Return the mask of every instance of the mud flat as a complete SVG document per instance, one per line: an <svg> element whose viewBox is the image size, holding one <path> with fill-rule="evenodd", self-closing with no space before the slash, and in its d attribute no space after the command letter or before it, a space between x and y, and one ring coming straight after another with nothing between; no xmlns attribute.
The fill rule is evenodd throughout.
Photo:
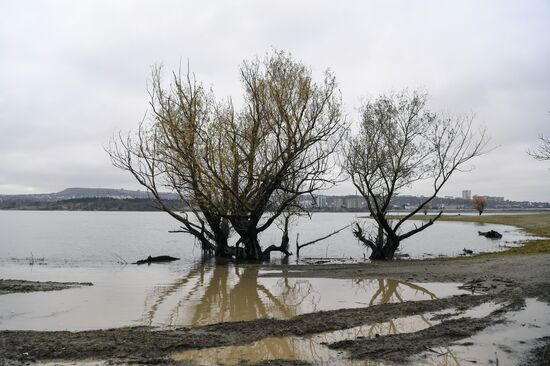
<svg viewBox="0 0 550 366"><path fill-rule="evenodd" d="M20 293L42 291L54 291L78 287L87 286L92 286L92 283L88 282L50 282L30 281L10 279L0 279L0 295L4 294L15 293Z"/></svg>
<svg viewBox="0 0 550 366"><path fill-rule="evenodd" d="M227 363L210 355L235 351L239 354L232 364L337 364L364 365L373 360L382 363L406 363L435 364L441 360L430 361L432 357L453 354L450 349L475 347L475 336L492 327L506 327L513 319L510 314L515 314L528 304L536 304L541 310L540 316L530 322L518 321L518 328L536 330L533 334L515 332L521 337L518 344L531 346L519 353L510 349L512 364L517 364L518 357L531 365L544 364L548 350L550 325L545 311L550 311L550 254L508 257L411 261L351 265L263 266L265 277L301 277L365 279L382 277L415 282L461 282L469 293L440 299L413 301L309 313L286 319L264 319L168 329L141 327L75 332L53 331L0 331L0 364L18 364L56 362L96 362L146 364L212 364ZM399 320L415 317L426 323L417 329L403 331L381 331L387 323L390 328ZM247 356L247 348L273 344L280 352L265 351L266 359L256 359ZM320 359L294 351L300 347L300 342L309 342L307 348L315 347L327 352L327 359ZM320 341L319 335L329 335L340 331L347 331L346 335ZM475 310L492 303L486 312ZM370 332L353 333L364 326ZM413 359L423 354L427 359ZM505 360L500 355L500 364L506 364ZM223 355L222 360L230 360Z"/></svg>

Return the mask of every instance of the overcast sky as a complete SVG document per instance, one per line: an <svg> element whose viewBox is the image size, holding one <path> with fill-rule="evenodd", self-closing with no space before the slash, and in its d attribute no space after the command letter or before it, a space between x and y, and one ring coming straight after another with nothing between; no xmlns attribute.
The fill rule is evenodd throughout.
<svg viewBox="0 0 550 366"><path fill-rule="evenodd" d="M135 129L147 108L146 84L151 65L162 62L168 71L188 60L197 78L212 86L219 97L241 95L237 71L243 59L261 55L274 47L288 51L311 67L317 76L328 67L335 72L344 100L348 121L356 120L356 107L360 101L386 91L420 87L430 93L430 106L437 111L476 113L476 123L486 125L496 150L474 161L475 170L454 176L442 194L458 196L464 188L476 194L503 196L508 199L550 201L550 162L538 162L527 156L526 149L537 146L537 135L550 133L550 1L256 1L48 1L0 0L0 194L54 192L70 187L138 188L130 176L112 167L104 149L114 131ZM355 193L351 185L344 183L333 193ZM417 187L411 193L427 194L423 187Z"/></svg>

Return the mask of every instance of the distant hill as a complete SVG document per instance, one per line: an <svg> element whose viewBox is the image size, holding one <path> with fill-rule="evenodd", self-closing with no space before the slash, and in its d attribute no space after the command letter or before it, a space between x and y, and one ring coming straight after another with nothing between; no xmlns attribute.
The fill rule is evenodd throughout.
<svg viewBox="0 0 550 366"><path fill-rule="evenodd" d="M157 210L154 202L146 191L136 191L121 189L99 188L68 188L56 193L12 195L0 195L0 209L25 210L57 210L148 211ZM361 196L354 195L340 196L325 195L327 196L317 196L315 204L309 196L302 196L301 202L304 207L308 207L312 211L341 212L368 212L365 199ZM550 202L518 202L505 200L501 197L487 197L487 208L498 210L539 209L550 209ZM435 211L440 210L450 211L473 210L472 201L453 197L436 197L431 203L431 210ZM426 197L406 196L395 196L390 205L390 211L407 211L423 202ZM181 210L186 209L176 193L162 193L161 196L170 207Z"/></svg>
<svg viewBox="0 0 550 366"><path fill-rule="evenodd" d="M124 199L149 199L150 197L148 192L144 191L135 191L122 189L100 188L80 188L68 188L56 193L36 194L2 195L0 195L0 202L55 202L67 200L90 198L101 198ZM178 198L177 194L171 193L162 193L161 197L168 200L177 200Z"/></svg>
<svg viewBox="0 0 550 366"><path fill-rule="evenodd" d="M26 210L49 211L59 210L72 211L159 211L154 201L148 198L121 198L101 197L90 197L86 198L77 198L65 200L53 201L29 201L15 200L0 202L0 209L5 210ZM165 204L172 209L181 211L185 209L181 202L177 200L166 200Z"/></svg>

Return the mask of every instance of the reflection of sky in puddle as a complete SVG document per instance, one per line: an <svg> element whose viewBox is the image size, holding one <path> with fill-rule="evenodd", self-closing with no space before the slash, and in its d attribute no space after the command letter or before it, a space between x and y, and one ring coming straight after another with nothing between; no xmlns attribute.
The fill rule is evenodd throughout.
<svg viewBox="0 0 550 366"><path fill-rule="evenodd" d="M522 359L536 344L534 340L546 336L550 336L550 305L531 299L527 299L525 308L519 311L510 313L505 316L506 322L502 324L496 324L469 338L464 339L445 350L435 349L442 355L436 355L429 353L418 356L414 363L425 365L457 365L466 364L497 365L501 366L516 365L526 361ZM454 362L443 362L446 351L452 353Z"/></svg>
<svg viewBox="0 0 550 366"><path fill-rule="evenodd" d="M440 322L428 319L437 313L424 314L399 318L386 322L364 325L348 329L322 333L308 337L294 337L266 338L248 345L223 347L179 352L173 355L174 360L194 360L200 365L235 365L244 362L254 363L260 361L281 359L306 361L313 363L356 366L384 365L384 362L369 360L350 360L344 351L330 350L326 345L337 341L360 338L370 338L385 335L421 331Z"/></svg>
<svg viewBox="0 0 550 366"><path fill-rule="evenodd" d="M173 357L176 361L189 360L194 360L199 365L236 365L245 362L252 363L256 363L261 361L282 359L289 360L298 360L312 362L323 362L323 364L331 363L341 365L365 365L370 363L360 362L356 362L343 358L343 352L334 351L317 343L313 340L309 339L294 337L286 337L284 338L268 338L255 342L251 345L222 347L217 348L187 351L175 354ZM375 362L369 365L383 365L381 363Z"/></svg>
<svg viewBox="0 0 550 366"><path fill-rule="evenodd" d="M393 334L418 331L437 323L429 320L427 314L400 318L387 322L360 326L348 329L318 334L310 337L292 337L266 338L248 345L221 347L214 348L179 352L173 355L174 360L193 360L200 365L235 365L243 362L254 363L261 361L281 359L305 361L315 363L355 366L356 365L385 365L378 361L358 361L347 358L345 352L329 349L326 344L348 339L354 339L360 337L370 338L379 335Z"/></svg>
<svg viewBox="0 0 550 366"><path fill-rule="evenodd" d="M0 300L0 329L71 330L94 329L134 325L173 326L198 325L230 321L251 320L268 317L285 319L304 313L325 310L360 307L385 303L438 298L466 292L457 288L457 284L428 283L417 284L387 279L364 279L360 280L288 278L261 277L258 266L198 266L184 275L172 273L168 276L161 266L142 267L130 266L107 271L103 268L91 269L38 268L29 279L48 277L47 280L67 279L67 270L74 275L69 279L76 281L91 280L95 286L57 291L1 295Z"/></svg>
<svg viewBox="0 0 550 366"><path fill-rule="evenodd" d="M361 338L370 338L381 335L415 332L440 323L440 320L430 320L443 313L454 313L457 309L448 309L444 311L393 319L387 322L364 325L348 329L318 334L308 337L294 337L268 338L246 345L184 351L171 355L176 360L193 360L200 365L233 365L245 362L253 363L261 361L281 359L305 361L318 364L359 366L384 365L384 362L369 360L350 360L345 352L330 350L326 345L337 341ZM411 359L410 365L446 365L480 364L517 365L522 361L520 357L533 347L533 340L550 334L550 305L527 299L527 309L508 314L505 323L492 326L477 335L457 342L467 344L447 347L436 347L425 353ZM483 318L502 306L494 303L487 303L459 313L452 318L465 317Z"/></svg>

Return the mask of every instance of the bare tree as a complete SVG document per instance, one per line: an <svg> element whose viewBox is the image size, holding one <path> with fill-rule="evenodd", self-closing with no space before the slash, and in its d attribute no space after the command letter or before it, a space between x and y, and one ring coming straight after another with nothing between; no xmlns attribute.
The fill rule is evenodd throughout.
<svg viewBox="0 0 550 366"><path fill-rule="evenodd" d="M136 136L127 138L119 137L111 146L109 152L115 165L132 173L139 183L149 190L160 208L182 223L182 230L195 236L205 248L219 255L233 255L239 258L259 260L267 259L273 250L288 252L288 242L262 250L258 238L283 212L296 204L298 197L313 193L332 184L335 178L333 156L346 130L341 114L341 101L334 76L327 71L322 82L314 82L309 68L282 51L275 51L264 58L244 62L239 71L244 91L244 100L241 110L236 112L231 100L218 101L188 74L184 77L175 73L171 84L167 89L162 86L159 69L154 70L151 97L152 123L141 125ZM159 193L161 188L177 192L181 200L185 202L195 217L191 220L187 214L174 212L163 201ZM236 248L230 249L227 244L230 226L239 236Z"/></svg>
<svg viewBox="0 0 550 366"><path fill-rule="evenodd" d="M410 230L403 230L403 224L433 200L455 171L465 170L465 164L473 158L483 153L487 142L484 131L473 131L473 116L444 117L428 110L426 106L427 98L425 94L404 91L396 94L383 95L375 100L366 102L360 109L360 131L356 136L351 138L347 147L344 166L354 185L367 201L370 212L377 225L376 233L368 234L358 223L353 234L364 244L371 249L370 259L391 259L402 241L432 225L440 217L442 211L434 218ZM429 181L433 192L409 213L391 222L387 216L391 200L404 188L422 181Z"/></svg>
<svg viewBox="0 0 550 366"><path fill-rule="evenodd" d="M530 150L529 149L528 154L537 160L550 160L550 138L543 135L540 135L539 139L541 141L539 146L534 150Z"/></svg>
<svg viewBox="0 0 550 366"><path fill-rule="evenodd" d="M432 207L431 208L431 203L427 202L429 203L425 204L422 208L422 212L423 210L424 215L427 215L429 211Z"/></svg>
<svg viewBox="0 0 550 366"><path fill-rule="evenodd" d="M209 180L228 198L225 202L228 214L220 213L228 218L237 234L244 249L236 254L243 259L266 259L270 253L262 250L257 236L272 225L277 218L303 195L309 195L334 183L333 155L346 130L341 115L341 99L337 91L335 77L327 71L322 82L314 83L310 69L282 51L276 51L264 58L244 62L240 71L244 92L244 106L238 114L228 107L223 118L217 118L221 122L219 138L211 139L208 148L212 153L208 161L203 162Z"/></svg>
<svg viewBox="0 0 550 366"><path fill-rule="evenodd" d="M228 221L221 213L224 207L220 203L223 199L218 191L204 180L201 165L206 156L206 133L211 127L214 117L222 106L216 105L211 94L188 73L184 76L179 73L174 73L169 87L163 87L161 76L161 67L153 68L150 92L150 112L140 125L136 133L125 136L120 134L112 139L108 152L115 166L132 174L137 181L149 191L158 208L166 212L182 224L180 231L191 234L200 242L203 252L220 256L229 256L228 239L230 231ZM184 206L189 212L177 212L162 198L161 189L177 193Z"/></svg>
<svg viewBox="0 0 550 366"><path fill-rule="evenodd" d="M479 215L482 215L485 209L487 204L487 200L484 196L474 195L472 198L473 205L474 209L478 211Z"/></svg>

